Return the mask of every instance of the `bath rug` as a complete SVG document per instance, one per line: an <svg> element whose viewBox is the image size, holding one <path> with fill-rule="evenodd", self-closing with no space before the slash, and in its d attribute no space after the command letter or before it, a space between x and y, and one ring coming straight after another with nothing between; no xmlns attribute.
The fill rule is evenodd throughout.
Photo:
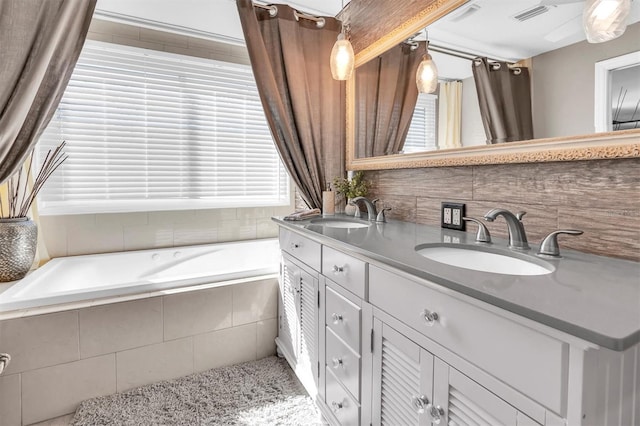
<svg viewBox="0 0 640 426"><path fill-rule="evenodd" d="M176 379L144 386L113 395L89 399L80 404L71 423L76 426L115 425L197 425L205 426L230 425L320 425L324 424L317 408L295 376L285 360L274 356L263 359L226 367L222 367Z"/></svg>

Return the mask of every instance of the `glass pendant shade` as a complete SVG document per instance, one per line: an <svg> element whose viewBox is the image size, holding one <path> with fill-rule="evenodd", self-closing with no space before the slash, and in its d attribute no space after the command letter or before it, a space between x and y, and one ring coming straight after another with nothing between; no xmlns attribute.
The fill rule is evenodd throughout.
<svg viewBox="0 0 640 426"><path fill-rule="evenodd" d="M436 65L429 54L426 54L418 67L416 74L416 84L420 93L432 93L436 90L438 82L438 73Z"/></svg>
<svg viewBox="0 0 640 426"><path fill-rule="evenodd" d="M627 25L627 18L629 14L631 5L631 0L586 0L583 13L583 24L588 42L593 43L599 43L608 41L617 38L623 34Z"/></svg>
<svg viewBox="0 0 640 426"><path fill-rule="evenodd" d="M332 49L330 59L330 66L333 78L336 80L348 80L352 75L354 68L354 52L351 43L345 38L343 33L340 33Z"/></svg>

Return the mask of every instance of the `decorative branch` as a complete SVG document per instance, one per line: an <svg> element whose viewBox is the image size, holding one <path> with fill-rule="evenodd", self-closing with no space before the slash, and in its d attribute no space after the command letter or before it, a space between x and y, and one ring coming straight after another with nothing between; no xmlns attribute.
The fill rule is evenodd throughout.
<svg viewBox="0 0 640 426"><path fill-rule="evenodd" d="M67 142L63 141L53 152L49 150L37 175L31 188L28 183L30 174L32 170L33 156L33 151L30 153L31 157L27 165L23 165L7 182L8 189L7 210L5 214L5 207L0 198L0 219L15 218L26 217L29 210L36 198L39 192L52 174L69 157L63 150ZM22 184L22 173L26 171L24 182Z"/></svg>

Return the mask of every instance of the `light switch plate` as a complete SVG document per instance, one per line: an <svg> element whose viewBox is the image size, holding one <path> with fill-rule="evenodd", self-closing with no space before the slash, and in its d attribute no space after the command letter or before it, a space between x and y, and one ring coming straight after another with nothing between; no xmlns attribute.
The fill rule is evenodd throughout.
<svg viewBox="0 0 640 426"><path fill-rule="evenodd" d="M451 229L465 231L465 221L462 219L465 215L465 203L441 202L441 227Z"/></svg>

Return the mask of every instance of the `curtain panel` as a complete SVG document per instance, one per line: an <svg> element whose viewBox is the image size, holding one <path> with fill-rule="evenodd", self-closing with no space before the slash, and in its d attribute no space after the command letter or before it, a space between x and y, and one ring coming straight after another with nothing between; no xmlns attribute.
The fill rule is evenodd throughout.
<svg viewBox="0 0 640 426"><path fill-rule="evenodd" d="M412 119L418 96L418 91L415 81L416 71L426 50L426 42L419 42L417 48L412 48L411 44L401 43L377 57L360 66L356 71L356 137L355 156L359 158L397 154L402 150Z"/></svg>
<svg viewBox="0 0 640 426"><path fill-rule="evenodd" d="M480 110L488 144L492 144L532 139L533 135L530 78L528 67L518 67L511 70L506 62L491 62L486 58L476 58L472 63L473 72L479 101Z"/></svg>
<svg viewBox="0 0 640 426"><path fill-rule="evenodd" d="M462 82L458 81L452 81L450 82L442 82L439 84L438 113L438 149L444 149L462 148L461 137L462 107Z"/></svg>
<svg viewBox="0 0 640 426"><path fill-rule="evenodd" d="M304 200L312 208L320 208L322 204L322 191L335 177L344 175L345 127L345 83L333 80L330 69L330 54L340 29L340 22L333 18L324 16L325 26L319 29L314 21L302 18L296 18L294 9L286 5L276 4L278 11L275 17L270 16L269 11L254 7L251 0L236 0L251 63L264 110L273 138L282 161Z"/></svg>
<svg viewBox="0 0 640 426"><path fill-rule="evenodd" d="M2 48L2 60L0 64L0 183L4 182L19 169L54 113L70 77L83 45L97 0L0 0L0 44Z"/></svg>

